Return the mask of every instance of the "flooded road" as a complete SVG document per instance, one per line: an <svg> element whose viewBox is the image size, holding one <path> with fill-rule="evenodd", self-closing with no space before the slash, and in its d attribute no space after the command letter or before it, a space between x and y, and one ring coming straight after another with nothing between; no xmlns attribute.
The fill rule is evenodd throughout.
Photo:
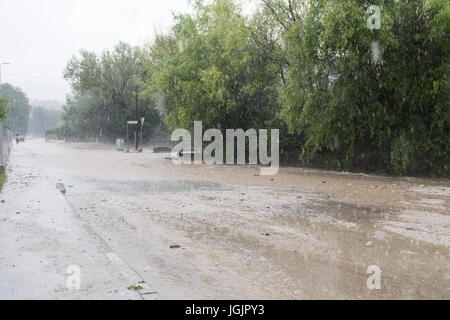
<svg viewBox="0 0 450 320"><path fill-rule="evenodd" d="M0 298L23 298L207 299L450 299L450 181L374 176L289 168L281 169L277 176L259 176L259 168L255 166L239 166L175 165L162 154L142 153L121 153L107 146L47 143L35 139L15 147L8 170L8 181L0 197L0 231L2 244L0 251ZM66 268L71 265L80 266L82 278L80 290L66 289ZM57 183L63 183L67 192L62 196L55 187ZM136 292L127 288L137 285L143 287ZM38 272L29 265L34 263L38 265ZM39 279L30 284L29 276ZM47 226L53 224L59 226L56 230Z"/></svg>

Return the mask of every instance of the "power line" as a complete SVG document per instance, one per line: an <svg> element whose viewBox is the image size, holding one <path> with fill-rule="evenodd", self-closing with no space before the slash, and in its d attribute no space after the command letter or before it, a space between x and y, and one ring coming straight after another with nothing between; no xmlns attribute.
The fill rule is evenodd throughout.
<svg viewBox="0 0 450 320"><path fill-rule="evenodd" d="M23 74L7 73L3 73L4 75L13 76L22 77L33 78L40 79L57 80L62 80L67 81L62 77L49 77L45 76L27 75Z"/></svg>

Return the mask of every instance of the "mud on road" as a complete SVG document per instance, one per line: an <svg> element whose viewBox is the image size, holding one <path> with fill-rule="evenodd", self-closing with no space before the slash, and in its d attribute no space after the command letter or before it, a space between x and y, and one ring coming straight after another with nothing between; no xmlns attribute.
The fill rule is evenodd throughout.
<svg viewBox="0 0 450 320"><path fill-rule="evenodd" d="M8 174L8 181L0 198L0 214L1 232L0 284L7 284L0 292L0 297L31 297L68 298L242 299L450 299L450 181L407 178L396 178L289 168L281 169L277 176L261 177L257 166L239 166L175 165L163 155L146 152L142 154L118 152L109 147L92 145L47 143L35 140L14 148ZM18 254L35 257L36 261L43 255L50 267L38 271L47 281L46 288L19 286L30 273L29 269L11 263ZM80 289L73 293L65 287L65 271L69 263L81 266L82 275L86 275ZM48 243L68 237L61 245L52 247L52 254L33 242L36 232L45 232ZM368 289L369 266L377 266L381 271L381 289ZM63 217L64 228L57 231L46 228L45 216ZM143 289L137 296L127 288L141 282ZM64 183L66 192L64 196L54 190L56 183ZM33 212L20 221L15 212ZM38 221L44 230L32 229ZM76 246L68 234L75 234ZM58 196L58 206L50 200ZM40 200L39 211L32 211ZM23 241L29 245L11 245ZM16 264L27 264L19 259ZM12 201L22 195L21 201Z"/></svg>

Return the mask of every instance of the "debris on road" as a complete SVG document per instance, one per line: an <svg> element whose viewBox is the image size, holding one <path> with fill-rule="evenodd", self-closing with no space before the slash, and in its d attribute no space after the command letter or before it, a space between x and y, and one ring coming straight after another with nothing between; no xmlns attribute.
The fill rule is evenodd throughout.
<svg viewBox="0 0 450 320"><path fill-rule="evenodd" d="M5 204L0 204L0 222L4 235L0 254L9 264L2 269L2 278L13 279L23 285L13 292L9 287L0 285L0 298L20 297L71 298L110 298L127 299L206 298L223 299L270 298L304 299L313 298L346 299L447 298L449 292L443 282L448 274L447 251L441 251L449 246L450 221L447 213L450 193L441 181L433 180L419 189L419 179L355 175L294 168L282 168L276 177L252 178L254 167L230 166L176 166L164 160L164 156L144 151L146 156L137 156L130 161L130 154L94 149L88 153L71 144L47 144L35 140L26 145L27 149L14 151L11 160L14 170L2 193ZM89 290L53 292L59 286L64 268L75 262L90 272L82 281L84 289L92 286ZM378 264L386 276L383 283L395 279L390 286L374 292L367 291L367 266ZM123 254L123 261L110 263L105 263L105 251ZM77 185L64 198L54 199L60 191L72 186L69 182ZM383 191L382 185L392 186L392 181L397 182L397 189ZM32 153L38 154L32 160L36 173L29 171ZM434 270L425 278L422 282L424 270ZM44 287L40 278L49 282ZM434 258L439 249L440 256Z"/></svg>
<svg viewBox="0 0 450 320"><path fill-rule="evenodd" d="M128 290L139 291L139 290L143 290L143 287L139 285L133 285L129 287L128 286Z"/></svg>
<svg viewBox="0 0 450 320"><path fill-rule="evenodd" d="M57 183L56 185L56 189L58 189L62 194L66 194L66 189L63 183Z"/></svg>

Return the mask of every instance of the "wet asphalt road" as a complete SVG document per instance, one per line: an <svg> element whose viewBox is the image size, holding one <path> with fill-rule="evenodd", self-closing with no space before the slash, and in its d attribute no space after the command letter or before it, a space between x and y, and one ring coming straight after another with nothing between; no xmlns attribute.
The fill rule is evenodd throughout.
<svg viewBox="0 0 450 320"><path fill-rule="evenodd" d="M0 232L0 298L105 299L429 299L450 298L450 215L449 211L450 189L446 181L437 181L340 174L296 169L282 170L279 175L272 178L259 177L255 167L208 166L175 166L161 154L124 154L105 146L87 145L68 145L32 140L15 148L10 161L7 184L0 196ZM81 277L79 290L67 286L71 266L78 266ZM56 188L56 183L63 183L66 189L64 196ZM373 273L379 270L379 290Z"/></svg>

